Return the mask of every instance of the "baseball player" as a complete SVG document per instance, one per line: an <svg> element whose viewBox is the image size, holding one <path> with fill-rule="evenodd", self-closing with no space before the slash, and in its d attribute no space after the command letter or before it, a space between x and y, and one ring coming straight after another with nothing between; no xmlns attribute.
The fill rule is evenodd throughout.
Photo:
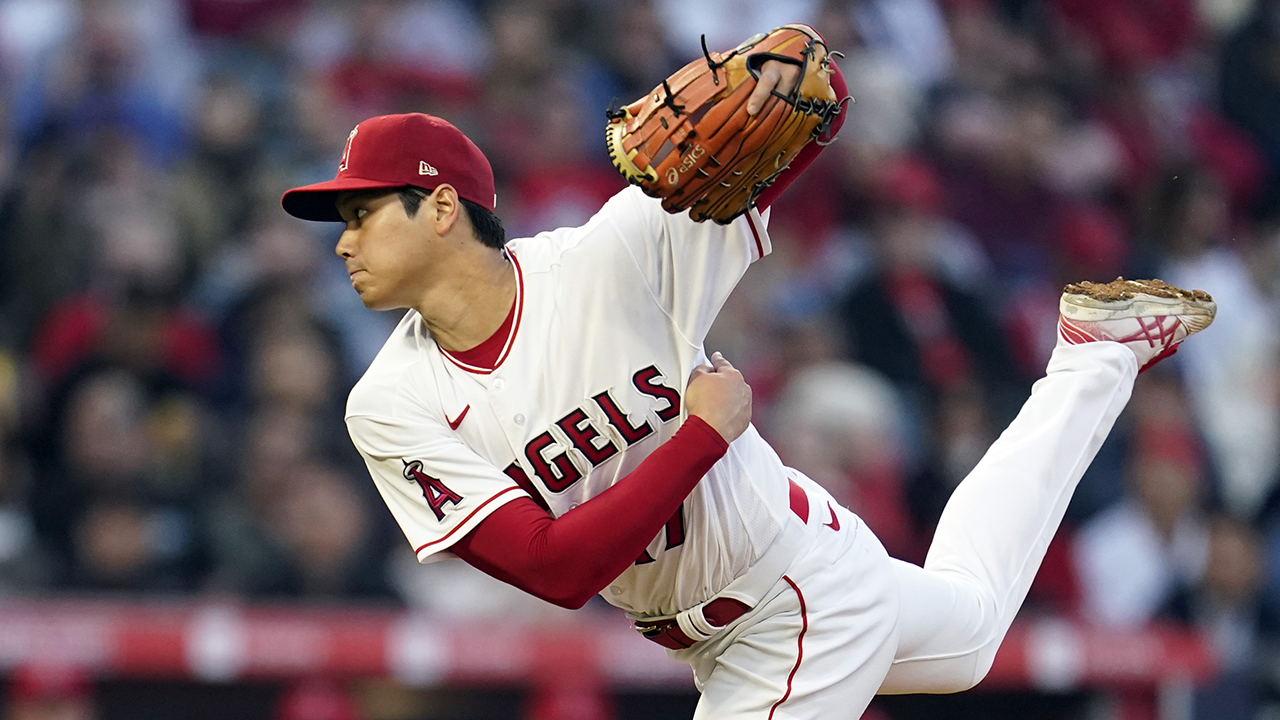
<svg viewBox="0 0 1280 720"><path fill-rule="evenodd" d="M983 677L1027 590L1076 484L1126 403L1136 375L1213 319L1209 297L1151 281L1071 286L1062 298L1059 345L1021 413L955 493L944 512L924 569L890 558L864 523L808 478L786 466L750 424L750 391L730 362L705 352L703 340L723 302L752 263L771 253L764 202L725 226L668 213L634 186L617 194L586 224L507 242L495 215L494 177L485 156L461 132L440 118L413 114L371 118L351 131L335 180L290 190L281 200L287 212L304 219L346 223L337 249L364 304L373 309L410 308L350 395L345 419L379 491L423 563L451 553L493 576L564 607L580 607L595 593L628 613L640 632L692 666L701 697L695 718L855 718L876 693L951 692L970 688ZM761 74L764 92L786 74Z"/></svg>

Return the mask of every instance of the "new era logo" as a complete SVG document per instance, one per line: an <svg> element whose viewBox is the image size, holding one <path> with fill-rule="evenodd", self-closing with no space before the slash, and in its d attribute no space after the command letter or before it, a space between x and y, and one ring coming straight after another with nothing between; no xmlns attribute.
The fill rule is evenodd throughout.
<svg viewBox="0 0 1280 720"><path fill-rule="evenodd" d="M420 161L418 173L421 175L430 176L434 176L438 175L437 169L424 161Z"/></svg>
<svg viewBox="0 0 1280 720"><path fill-rule="evenodd" d="M345 172L348 168L352 144L358 132L359 126L357 126L350 133L343 151L339 167L339 172Z"/></svg>

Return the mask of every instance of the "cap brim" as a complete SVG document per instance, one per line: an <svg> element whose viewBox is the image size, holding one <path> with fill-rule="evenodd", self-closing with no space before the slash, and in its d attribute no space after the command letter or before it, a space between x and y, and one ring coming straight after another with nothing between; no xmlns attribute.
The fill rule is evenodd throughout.
<svg viewBox="0 0 1280 720"><path fill-rule="evenodd" d="M381 181L350 177L345 177L292 189L285 192L281 199L282 208L292 216L305 220L313 221L342 222L343 220L336 207L338 194L345 191L369 189L386 189L403 187L405 183Z"/></svg>

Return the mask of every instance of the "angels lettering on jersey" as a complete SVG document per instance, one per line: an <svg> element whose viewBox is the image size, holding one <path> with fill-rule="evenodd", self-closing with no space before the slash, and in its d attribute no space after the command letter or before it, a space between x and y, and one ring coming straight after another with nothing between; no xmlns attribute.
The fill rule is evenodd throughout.
<svg viewBox="0 0 1280 720"><path fill-rule="evenodd" d="M599 427L582 405L570 411L528 442L524 447L523 458L539 482L535 484L519 459L513 460L503 471L545 509L550 510L543 493L563 493L583 478L592 469L617 455L621 448L606 428ZM592 396L587 401L601 412L616 435L628 448L654 434L655 428L649 418L635 424L615 397L615 390L610 388ZM632 374L632 385L639 392L661 402L654 412L661 422L668 423L680 417L681 399L679 392L665 383L665 375L654 365L650 365ZM420 486L424 498L438 521L445 521L447 505L458 506L464 498L440 479L426 474L422 460L403 460L405 479ZM668 550L684 542L684 522L682 509L676 512L665 530ZM573 458L571 450L577 450L587 467L583 468ZM636 561L641 565L655 559L646 552Z"/></svg>
<svg viewBox="0 0 1280 720"><path fill-rule="evenodd" d="M553 426L530 440L524 448L524 457L543 486L552 493L562 493L582 478L586 472L618 454L619 446L596 426L581 405L556 421ZM653 364L632 375L632 383L639 392L667 403L655 411L658 417L664 424L679 417L682 402L678 391L664 384L662 374ZM629 448L655 431L653 425L646 419L639 425L632 425L626 413L618 404L609 389L590 398L590 402L599 408ZM528 490L532 485L519 462L514 462L503 471ZM590 466L584 469L578 467L570 458L569 448L577 450ZM548 458L547 449L565 448ZM536 500L541 494L533 493Z"/></svg>

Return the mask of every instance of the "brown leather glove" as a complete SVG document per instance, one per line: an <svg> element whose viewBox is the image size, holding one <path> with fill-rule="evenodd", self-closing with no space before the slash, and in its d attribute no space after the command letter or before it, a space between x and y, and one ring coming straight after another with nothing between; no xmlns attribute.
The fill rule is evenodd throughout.
<svg viewBox="0 0 1280 720"><path fill-rule="evenodd" d="M803 147L824 134L847 98L838 98L830 83L832 57L820 35L808 25L790 24L752 38L726 53L704 52L704 58L691 62L642 98L625 107L608 113L607 144L614 166L630 181L651 196L663 199L662 207L673 214L688 210L695 221L711 219L724 225L748 210L754 200L796 156ZM770 59L800 66L800 80L788 95L775 91L755 116L747 113L747 101L756 85L761 66Z"/></svg>

